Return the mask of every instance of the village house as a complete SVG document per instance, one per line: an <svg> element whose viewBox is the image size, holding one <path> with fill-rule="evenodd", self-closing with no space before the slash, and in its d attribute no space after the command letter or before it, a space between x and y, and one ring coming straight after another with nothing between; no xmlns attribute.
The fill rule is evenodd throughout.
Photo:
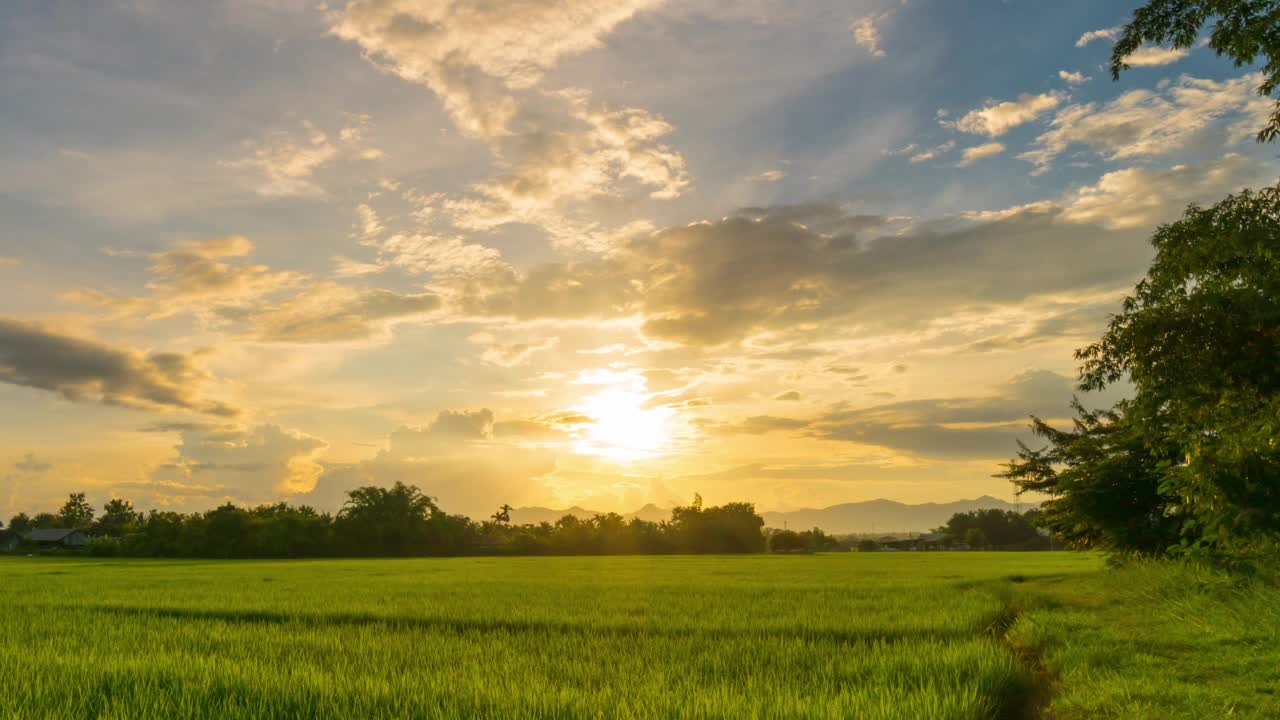
<svg viewBox="0 0 1280 720"><path fill-rule="evenodd" d="M88 541L88 535L81 529L37 529L31 531L28 536L29 541L41 547L54 547L77 548L85 546Z"/></svg>

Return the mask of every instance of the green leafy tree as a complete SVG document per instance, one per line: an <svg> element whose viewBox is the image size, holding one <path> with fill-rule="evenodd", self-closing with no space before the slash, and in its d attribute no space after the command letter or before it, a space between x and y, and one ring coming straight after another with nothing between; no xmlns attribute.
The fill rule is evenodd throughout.
<svg viewBox="0 0 1280 720"><path fill-rule="evenodd" d="M748 553L765 552L766 540L763 533L764 522L751 503L730 503L716 507L703 507L701 495L695 495L694 502L689 506L672 508L671 530L681 550L693 553Z"/></svg>
<svg viewBox="0 0 1280 720"><path fill-rule="evenodd" d="M142 515L134 510L133 506L129 501L121 499L112 499L104 506L102 515L97 522L97 530L102 534L114 537L120 537L137 529L142 520Z"/></svg>
<svg viewBox="0 0 1280 720"><path fill-rule="evenodd" d="M975 528L981 530L985 539L984 545L999 549L1034 549L1041 545L1039 533L1027 515L1013 511L990 508L954 514L945 526L939 529L955 541L963 541L968 531Z"/></svg>
<svg viewBox="0 0 1280 720"><path fill-rule="evenodd" d="M47 512L42 512L36 514L31 521L31 529L50 529L65 525L60 516Z"/></svg>
<svg viewBox="0 0 1280 720"><path fill-rule="evenodd" d="M1076 400L1073 427L1068 430L1058 429L1033 416L1031 430L1050 444L1042 449L1032 449L1019 441L1019 456L1008 464L1002 476L1012 481L1019 491L1048 495L1037 515L1036 522L1075 549L1100 549L1125 553L1160 554L1180 541L1182 524L1177 497L1163 487L1167 469L1180 453L1177 445L1168 440L1165 434L1136 423L1127 410L1129 403L1122 403L1112 410L1088 411Z"/></svg>
<svg viewBox="0 0 1280 720"><path fill-rule="evenodd" d="M1229 57L1237 66L1250 65L1261 59L1264 63L1263 80L1257 90L1261 96L1273 95L1280 86L1280 0L1152 0L1135 12L1132 21L1124 27L1122 36L1115 46L1111 59L1112 74L1117 80L1123 71L1131 68L1126 59L1146 43L1167 44L1177 48L1193 48L1200 40L1201 28L1212 19L1213 25L1208 38L1208 46L1220 56ZM1269 142L1280 133L1280 102L1265 127L1258 133L1258 141Z"/></svg>
<svg viewBox="0 0 1280 720"><path fill-rule="evenodd" d="M972 548L984 548L988 546L989 542L986 534L981 527L970 527L965 531L964 538L964 542Z"/></svg>
<svg viewBox="0 0 1280 720"><path fill-rule="evenodd" d="M348 492L348 499L338 517L335 531L339 541L354 554L403 556L412 555L443 554L447 546L454 547L463 542L457 535L465 530L463 519L445 515L432 499L415 486L398 482L390 488L372 486L356 488Z"/></svg>
<svg viewBox="0 0 1280 720"><path fill-rule="evenodd" d="M1210 208L1190 207L1180 221L1160 227L1152 238L1157 253L1151 269L1113 319L1101 340L1077 353L1082 362L1082 388L1094 390L1127 378L1136 390L1133 403L1126 411L1162 464L1159 492L1182 505L1190 518L1184 525L1190 543L1217 547L1242 546L1280 532L1280 208L1280 189L1236 193ZM1172 446L1177 447L1177 457L1168 457Z"/></svg>
<svg viewBox="0 0 1280 720"><path fill-rule="evenodd" d="M30 517L24 512L20 512L9 519L9 529L16 533L29 533L34 526Z"/></svg>
<svg viewBox="0 0 1280 720"><path fill-rule="evenodd" d="M72 493L57 515L59 522L64 526L70 528L87 528L92 525L95 513L93 508L88 502L84 493Z"/></svg>
<svg viewBox="0 0 1280 720"><path fill-rule="evenodd" d="M768 543L770 551L775 553L782 552L802 552L810 549L808 544L801 534L794 531L784 529L771 534Z"/></svg>

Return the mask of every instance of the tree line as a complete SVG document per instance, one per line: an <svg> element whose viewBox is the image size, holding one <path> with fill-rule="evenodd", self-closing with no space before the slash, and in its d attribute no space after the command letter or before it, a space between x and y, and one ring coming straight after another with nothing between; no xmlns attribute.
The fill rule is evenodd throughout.
<svg viewBox="0 0 1280 720"><path fill-rule="evenodd" d="M698 495L690 505L673 508L669 521L652 522L611 513L585 519L567 515L553 523L515 525L510 522L510 507L505 505L488 520L477 522L463 515L448 513L416 486L398 483L388 488L372 486L351 489L342 510L332 515L310 507L276 503L246 509L229 503L205 512L137 511L128 500L110 499L99 516L82 493L73 493L57 513L45 512L31 517L22 512L9 520L9 530L21 536L41 528L77 528L91 535L85 551L93 555L143 557L244 558L371 557L447 556L477 554L514 555L597 555L691 553L755 553L767 550L764 522L752 504L739 502L706 508Z"/></svg>
<svg viewBox="0 0 1280 720"><path fill-rule="evenodd" d="M767 528L751 503L733 503L706 508L698 495L690 505L674 508L669 521L655 522L609 513L588 518L566 515L553 523L511 524L510 506L504 505L485 522L447 513L416 486L399 483L387 488L373 486L351 489L343 509L334 516L309 507L277 503L248 508L227 504L205 512L138 511L128 500L111 499L98 514L83 493L73 493L58 511L12 516L7 529L21 537L36 529L80 529L91 535L84 552L99 556L225 558L392 557L479 555L596 555L702 553L801 553L881 549L874 541L869 548L852 537L838 538L816 527L805 531ZM957 514L936 531L948 537L934 546L951 547L964 543L973 549L996 550L1047 549L1048 541L1034 527L1040 511L1021 513L991 509Z"/></svg>
<svg viewBox="0 0 1280 720"><path fill-rule="evenodd" d="M1036 449L1023 444L1002 474L1021 490L1047 494L1041 522L1076 548L1098 548L1119 554L1190 555L1231 562L1275 558L1280 550L1280 187L1234 193L1211 207L1190 206L1178 221L1159 227L1152 237L1156 259L1098 341L1078 351L1081 390L1092 391L1125 381L1133 387L1132 397L1109 408L1094 409L1074 400L1075 420L1070 428L1059 428L1033 416L1031 429L1048 444ZM1113 50L1112 69L1115 77L1128 68L1127 56L1149 43L1189 48L1201 42L1201 29L1212 21L1206 45L1238 66L1265 60L1259 95L1270 95L1280 89L1280 3L1276 0L1152 0L1136 12ZM1279 104L1257 139L1267 143L1280 135Z"/></svg>

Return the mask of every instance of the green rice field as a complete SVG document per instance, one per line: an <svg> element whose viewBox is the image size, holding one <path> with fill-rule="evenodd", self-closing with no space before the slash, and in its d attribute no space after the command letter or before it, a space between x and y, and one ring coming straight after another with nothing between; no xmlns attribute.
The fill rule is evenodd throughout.
<svg viewBox="0 0 1280 720"><path fill-rule="evenodd" d="M294 561L144 561L12 557L0 560L0 718L441 718L784 718L1280 717L1275 588L1241 588L1213 575L1194 578L1146 577L1148 588L1165 583L1208 601L1171 606L1164 617L1116 585L1118 571L1106 571L1098 556L1064 553L838 553L803 556L526 558ZM1203 629L1171 633L1166 624L1195 617L1214 627L1215 678L1199 675L1194 645ZM1173 643L1170 657L1134 655L1133 641L1143 633ZM1167 714L1191 702L1212 714ZM1179 696L1177 668L1186 668L1188 692ZM1244 667L1230 683L1232 661Z"/></svg>

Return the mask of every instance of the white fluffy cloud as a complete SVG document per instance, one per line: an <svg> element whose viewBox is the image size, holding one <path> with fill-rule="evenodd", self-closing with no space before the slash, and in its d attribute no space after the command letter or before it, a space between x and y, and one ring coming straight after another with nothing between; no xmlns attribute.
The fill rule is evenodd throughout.
<svg viewBox="0 0 1280 720"><path fill-rule="evenodd" d="M480 3L463 0L353 0L342 11L330 15L332 34L357 44L380 66L412 82L427 84L443 101L461 129L476 136L491 137L511 132L509 126L519 112L518 101L509 91L536 87L545 72L563 58L595 49L614 28L637 13L660 5L664 0L534 0L518 3Z"/></svg>
<svg viewBox="0 0 1280 720"><path fill-rule="evenodd" d="M962 152L962 158L958 165L960 167L966 167L973 164L979 160L995 156L1003 152L1006 148L1002 143L996 142L992 142L978 146L967 148Z"/></svg>
<svg viewBox="0 0 1280 720"><path fill-rule="evenodd" d="M323 167L330 164L344 152L359 159L372 160L382 157L382 151L365 145L364 141L370 121L368 115L358 115L350 117L350 123L339 131L337 142L309 121L303 123L304 137L300 139L290 132L278 131L259 141L248 141L244 144L249 156L239 160L224 162L227 167L255 170L264 176L255 189L259 195L269 197L311 197L324 195L324 190L314 180L315 174Z"/></svg>
<svg viewBox="0 0 1280 720"><path fill-rule="evenodd" d="M916 164L932 160L955 149L956 145L955 141L949 141L925 150L912 154L910 161L912 164Z"/></svg>
<svg viewBox="0 0 1280 720"><path fill-rule="evenodd" d="M1094 223L1111 229L1148 228L1173 219L1187 204L1212 201L1232 192L1272 181L1275 177L1274 168L1239 154L1230 153L1213 162L1195 167L1181 165L1165 170L1134 168L1107 173L1096 183L1079 189L1068 195L1060 216L1065 222Z"/></svg>
<svg viewBox="0 0 1280 720"><path fill-rule="evenodd" d="M1228 153L1215 160L1195 166L1179 165L1164 170L1136 167L1106 173L1095 183L1072 190L1056 200L1044 200L1001 210L966 213L965 218L981 222L999 222L1018 217L1049 217L1056 223L1095 225L1111 231L1150 229L1161 223L1175 220L1188 204L1211 202L1238 190L1271 182L1275 176L1275 166L1237 153Z"/></svg>
<svg viewBox="0 0 1280 720"><path fill-rule="evenodd" d="M1060 70L1058 74L1059 78L1070 85L1082 85L1090 81L1091 78L1078 71L1074 71Z"/></svg>
<svg viewBox="0 0 1280 720"><path fill-rule="evenodd" d="M1120 26L1085 32L1074 45L1078 48L1084 47L1092 42L1100 39L1114 41L1119 37L1124 27Z"/></svg>
<svg viewBox="0 0 1280 720"><path fill-rule="evenodd" d="M999 137L1013 128L1029 122L1059 106L1063 100L1063 96L1057 93L1052 92L1037 95L1023 94L1016 101L994 102L968 113L956 121L941 121L942 125L973 134L982 134L992 138Z"/></svg>
<svg viewBox="0 0 1280 720"><path fill-rule="evenodd" d="M1189 50L1180 48L1142 47L1132 53L1125 58L1126 63L1135 67L1150 67L1168 65L1179 61L1189 55Z"/></svg>
<svg viewBox="0 0 1280 720"><path fill-rule="evenodd" d="M541 226L557 245L580 245L577 239L604 232L596 223L574 217L573 207L595 198L628 194L628 184L637 185L653 199L678 197L689 184L683 156L661 142L673 129L665 120L640 108L611 107L591 100L585 91L536 92L545 74L562 59L597 48L615 27L638 13L661 5L663 0L532 0L515 5L454 0L355 0L330 16L332 34L357 44L374 63L408 81L427 85L439 98L461 132L486 141L504 173L473 185L470 193L440 199L439 204L457 229L485 231L515 222Z"/></svg>
<svg viewBox="0 0 1280 720"><path fill-rule="evenodd" d="M1236 119L1242 127L1256 127L1264 123L1271 108L1269 101L1256 95L1255 88L1261 79L1255 72L1238 78L1219 81L1183 76L1160 90L1130 90L1104 105L1092 103L1070 105L1058 111L1050 124L1050 129L1036 138L1031 149L1018 157L1046 169L1054 159L1075 145L1087 146L1109 161L1168 154L1188 148L1202 132L1224 119ZM1228 133L1235 139L1241 139L1249 133L1237 131L1234 127Z"/></svg>
<svg viewBox="0 0 1280 720"><path fill-rule="evenodd" d="M881 39L878 23L885 19L887 15L868 15L850 21L850 30L853 35L855 43L875 57L881 58L887 55L880 45Z"/></svg>

